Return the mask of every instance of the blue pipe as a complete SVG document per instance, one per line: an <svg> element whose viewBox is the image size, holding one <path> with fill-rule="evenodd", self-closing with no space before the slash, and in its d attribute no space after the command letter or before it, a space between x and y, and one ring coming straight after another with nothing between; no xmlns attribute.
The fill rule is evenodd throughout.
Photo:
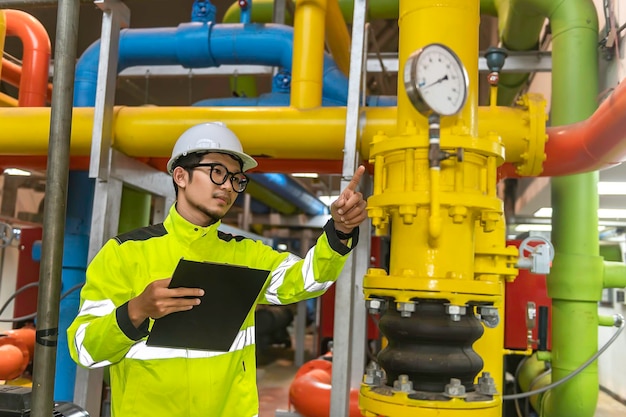
<svg viewBox="0 0 626 417"><path fill-rule="evenodd" d="M311 194L297 182L287 175L274 173L258 174L253 173L248 176L260 185L277 195L291 202L308 215L321 215L328 214L328 207L317 198Z"/></svg>
<svg viewBox="0 0 626 417"><path fill-rule="evenodd" d="M175 28L129 29L122 30L120 36L118 72L133 66L146 65L181 65L187 68L203 68L224 65L263 65L281 67L291 71L293 44L293 28L284 25L268 24L217 24L196 22L182 24ZM94 105L96 89L100 45L100 41L96 41L86 50L78 61L75 80L75 107L90 107ZM348 81L327 53L324 57L323 88L322 96L343 103L347 102Z"/></svg>
<svg viewBox="0 0 626 417"><path fill-rule="evenodd" d="M270 93L263 94L258 97L236 97L216 98L200 100L192 105L197 106L204 106L208 107L217 106L261 106L266 107L279 106L289 106L290 102L290 98L289 94L283 93ZM368 96L366 99L366 106L371 107L393 107L397 106L397 96ZM345 106L346 103L342 103L325 97L322 100L322 106Z"/></svg>
<svg viewBox="0 0 626 417"><path fill-rule="evenodd" d="M64 294L78 284L84 283L88 257L89 236L91 221L91 210L85 211L85 207L93 207L94 180L89 179L86 171L71 171L68 180L68 196L63 251L61 285L61 293ZM75 290L60 301L59 312L59 325L54 391L54 401L70 402L74 400L74 391L76 371L76 363L71 359L68 348L67 330L78 312L79 306L79 291ZM34 260L41 260L41 242L36 242L32 250L32 256Z"/></svg>
<svg viewBox="0 0 626 417"><path fill-rule="evenodd" d="M252 107L256 106L271 107L284 107L290 105L290 95L283 93L269 93L267 94L263 94L258 97L232 97L205 99L194 103L193 106L213 107L226 106L243 106ZM341 106L346 104L327 98L322 98L322 106Z"/></svg>

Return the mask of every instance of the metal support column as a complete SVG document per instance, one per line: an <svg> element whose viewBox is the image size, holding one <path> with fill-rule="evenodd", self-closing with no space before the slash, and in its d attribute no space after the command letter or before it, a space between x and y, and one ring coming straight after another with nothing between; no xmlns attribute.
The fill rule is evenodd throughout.
<svg viewBox="0 0 626 417"><path fill-rule="evenodd" d="M74 78L74 68L77 52L79 5L77 0L61 0L58 6L57 23L57 33L55 45L55 90L52 95L50 131L47 165L46 201L44 208L44 230L39 282L39 291L37 311L37 327L33 371L31 416L36 417L47 417L53 414L53 393L58 335L62 261L63 257L65 220L67 200L68 178L72 114L72 102Z"/></svg>
<svg viewBox="0 0 626 417"><path fill-rule="evenodd" d="M119 0L97 0L93 3L103 11L97 84L89 177L96 179L92 212L92 219L89 239L88 262L90 262L109 237L117 234L123 184L122 180L110 176L111 162L112 122L117 72L120 29L129 25L130 11L126 5ZM103 378L103 369L88 370L78 366L76 373L74 401L94 416L100 415Z"/></svg>
<svg viewBox="0 0 626 417"><path fill-rule="evenodd" d="M362 294L362 278L366 272L369 262L370 228L368 223L360 226L361 241L351 256L336 284L333 344L333 363L330 417L347 417L349 412L350 390L359 386L364 370L366 331L365 303ZM353 18L346 123L346 129L341 187L342 191L347 186L360 161L359 148L359 129L363 96L363 88L366 51L366 22L367 0L355 0ZM362 191L369 184L361 184Z"/></svg>

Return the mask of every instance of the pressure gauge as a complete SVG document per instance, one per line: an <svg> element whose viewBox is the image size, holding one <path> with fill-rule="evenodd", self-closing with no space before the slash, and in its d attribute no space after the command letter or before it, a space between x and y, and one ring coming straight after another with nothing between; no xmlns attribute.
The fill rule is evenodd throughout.
<svg viewBox="0 0 626 417"><path fill-rule="evenodd" d="M407 94L411 102L418 111L426 116L433 113L444 116L450 116L458 113L463 107L467 99L468 84L469 84L467 73L462 63L456 54L445 45L433 43L412 54L407 60L404 67L404 83Z"/></svg>

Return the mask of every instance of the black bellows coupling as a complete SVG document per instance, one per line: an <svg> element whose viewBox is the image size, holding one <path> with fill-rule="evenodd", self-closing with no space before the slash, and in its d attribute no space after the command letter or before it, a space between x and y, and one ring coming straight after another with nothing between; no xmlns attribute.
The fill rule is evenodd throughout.
<svg viewBox="0 0 626 417"><path fill-rule="evenodd" d="M483 366L483 359L472 349L472 345L484 332L483 326L468 306L466 314L460 315L460 321L454 321L446 312L444 301L420 299L410 317L402 317L395 307L396 303L392 302L388 303L389 307L382 315L379 322L379 328L388 340L388 344L378 355L379 365L385 370L387 377L387 385L392 386L399 375L407 375L413 383L413 389L417 391L433 392L443 392L451 378L458 378L465 387L466 392L474 391L473 380Z"/></svg>

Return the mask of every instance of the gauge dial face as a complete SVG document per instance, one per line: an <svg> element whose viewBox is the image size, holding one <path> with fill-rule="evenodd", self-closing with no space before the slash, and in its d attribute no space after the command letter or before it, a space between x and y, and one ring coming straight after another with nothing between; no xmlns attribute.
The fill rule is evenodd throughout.
<svg viewBox="0 0 626 417"><path fill-rule="evenodd" d="M433 113L445 116L454 115L462 109L467 99L468 77L465 69L457 55L449 48L441 44L431 44L411 55L404 66L404 82L407 93L412 103L418 111L427 115Z"/></svg>

